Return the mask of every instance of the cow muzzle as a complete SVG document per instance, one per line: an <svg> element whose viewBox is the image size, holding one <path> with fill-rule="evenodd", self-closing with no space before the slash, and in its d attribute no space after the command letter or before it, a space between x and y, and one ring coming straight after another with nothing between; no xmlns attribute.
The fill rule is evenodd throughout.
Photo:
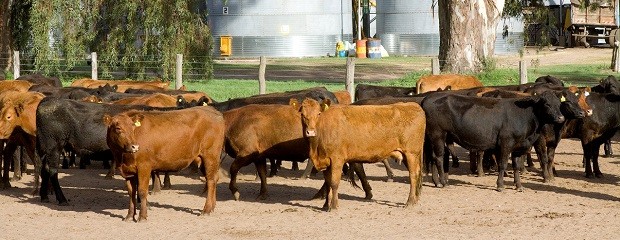
<svg viewBox="0 0 620 240"><path fill-rule="evenodd" d="M593 111L594 110L590 109L586 111L586 116L592 116L593 112Z"/></svg>
<svg viewBox="0 0 620 240"><path fill-rule="evenodd" d="M316 135L316 131L312 129L307 129L306 132L306 136L309 137L315 137Z"/></svg>
<svg viewBox="0 0 620 240"><path fill-rule="evenodd" d="M565 121L565 117L563 115L559 115L561 116L556 117L554 121L557 123L563 123Z"/></svg>
<svg viewBox="0 0 620 240"><path fill-rule="evenodd" d="M138 151L139 149L139 145L136 144L128 146L127 150L126 148L127 152L134 153Z"/></svg>

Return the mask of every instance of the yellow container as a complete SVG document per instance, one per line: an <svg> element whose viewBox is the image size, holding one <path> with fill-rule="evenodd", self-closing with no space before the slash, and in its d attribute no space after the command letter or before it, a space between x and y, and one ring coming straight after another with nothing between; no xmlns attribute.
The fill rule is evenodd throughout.
<svg viewBox="0 0 620 240"><path fill-rule="evenodd" d="M225 35L220 37L220 50L221 56L231 56L232 52L232 36Z"/></svg>
<svg viewBox="0 0 620 240"><path fill-rule="evenodd" d="M356 40L356 52L357 58L366 58L367 53L366 50L367 50L366 45L366 39L361 39L363 40Z"/></svg>

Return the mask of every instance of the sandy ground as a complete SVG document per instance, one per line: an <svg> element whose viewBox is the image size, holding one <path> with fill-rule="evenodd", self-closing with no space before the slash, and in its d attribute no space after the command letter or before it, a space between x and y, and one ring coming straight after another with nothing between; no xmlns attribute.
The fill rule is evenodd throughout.
<svg viewBox="0 0 620 240"><path fill-rule="evenodd" d="M31 196L32 174L17 182L12 182L13 188L0 191L0 239L120 239L138 238L143 239L331 239L359 238L368 239L616 239L620 227L620 162L618 157L602 158L600 162L604 178L586 179L582 165L582 152L580 142L573 140L564 140L559 146L556 157L559 176L554 183L543 183L540 170L532 169L522 177L526 191L515 192L511 177L506 178L507 189L502 192L495 191L496 173L479 178L468 173L467 152L461 149L458 153L462 160L460 168L453 169L450 176L450 185L441 189L433 187L428 176L425 178L420 202L410 210L403 207L408 194L408 178L403 166L395 166L395 182L386 182L386 174L381 164L367 164L366 168L375 197L370 201L364 200L364 192L343 181L340 188L340 210L333 212L322 212L323 200L310 200L322 183L322 174L307 180L298 179L302 172L290 170L290 163L285 163L279 175L268 179L269 199L261 201L254 200L259 190L259 182L254 181L254 165L246 166L238 180L242 199L236 202L228 189L228 177L221 178L217 190L217 205L214 213L208 216L198 216L205 200L200 194L205 183L186 170L172 176L173 189L149 197L150 207L148 221L139 223L121 221L127 212L129 198L122 179L118 176L112 180L103 179L106 172L97 161L86 170L74 169L61 170L60 181L70 202L69 206L59 206L55 203L40 203L39 196ZM566 50L532 54L544 65L548 61L586 61L575 56L591 55L592 61L608 62L611 50L601 49L595 52L578 49L571 53ZM620 145L614 141L614 151L620 155ZM224 169L231 164L229 159L224 161ZM558 56L550 60L541 56Z"/></svg>
<svg viewBox="0 0 620 240"><path fill-rule="evenodd" d="M298 179L301 172L290 170L290 163L285 163L278 177L268 178L269 198L263 201L255 201L260 186L253 178L254 165L246 167L239 179L241 201L234 201L228 187L229 178L222 178L217 189L217 206L214 213L208 216L198 216L205 199L199 195L205 183L186 170L172 176L173 189L148 197L151 205L148 221L137 223L121 221L127 211L128 198L123 181L119 176L112 180L104 179L105 171L96 163L86 170L74 169L62 170L60 181L70 202L70 206L59 206L55 203L40 203L39 198L29 195L32 182L31 174L18 182L13 182L14 188L0 191L1 239L26 239L31 238L56 239L80 238L107 239L129 238L152 239L170 238L179 239L328 239L360 238L365 239L527 239L617 239L617 233L620 229L620 193L618 185L620 178L620 161L615 157L601 160L601 168L605 176L599 179L587 179L581 166L582 152L579 141L565 139L560 145L556 157L559 176L553 184L543 183L540 172L534 168L522 177L526 191L516 192L510 176L507 180L507 189L503 192L495 191L496 173L479 178L468 173L468 162L462 160L460 168L453 169L448 188L433 188L428 175L425 179L420 202L410 210L403 207L408 194L407 174L402 166L395 166L395 182L387 182L384 167L379 164L367 164L366 168L375 198L365 202L363 190L353 188L348 182L341 182L340 207L335 213L321 211L323 200L309 200L322 184L321 174L307 180ZM459 148L458 155L467 160L467 152ZM616 142L613 150L620 153ZM223 162L227 167L230 163L230 159Z"/></svg>

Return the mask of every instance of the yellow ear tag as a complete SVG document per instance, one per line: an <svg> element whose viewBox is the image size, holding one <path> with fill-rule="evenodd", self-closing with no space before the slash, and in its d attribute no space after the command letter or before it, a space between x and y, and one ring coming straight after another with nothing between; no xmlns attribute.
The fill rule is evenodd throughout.
<svg viewBox="0 0 620 240"><path fill-rule="evenodd" d="M178 102L182 102L182 99L178 99Z"/></svg>
<svg viewBox="0 0 620 240"><path fill-rule="evenodd" d="M141 126L141 122L139 121L137 121L133 124L137 127L140 127Z"/></svg>
<svg viewBox="0 0 620 240"><path fill-rule="evenodd" d="M325 104L324 105L324 110L322 111L326 111L329 107L329 105Z"/></svg>
<svg viewBox="0 0 620 240"><path fill-rule="evenodd" d="M563 95L560 99L561 102L565 102L566 100L566 99Z"/></svg>
<svg viewBox="0 0 620 240"><path fill-rule="evenodd" d="M203 106L208 106L208 103L207 102L203 102Z"/></svg>

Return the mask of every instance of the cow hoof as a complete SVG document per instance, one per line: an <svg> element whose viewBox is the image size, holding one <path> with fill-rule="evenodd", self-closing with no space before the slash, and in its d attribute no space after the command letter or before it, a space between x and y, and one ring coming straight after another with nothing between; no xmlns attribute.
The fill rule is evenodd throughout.
<svg viewBox="0 0 620 240"><path fill-rule="evenodd" d="M11 184L8 182L3 182L5 183L0 183L0 189L7 189L11 188Z"/></svg>
<svg viewBox="0 0 620 240"><path fill-rule="evenodd" d="M445 186L443 184L439 183L438 183L434 185L438 188L442 188Z"/></svg>
<svg viewBox="0 0 620 240"><path fill-rule="evenodd" d="M524 192L524 188L522 187L517 187L516 190L518 192Z"/></svg>
<svg viewBox="0 0 620 240"><path fill-rule="evenodd" d="M69 206L69 205L68 201L62 201L64 202L59 202L58 205L61 206Z"/></svg>
<svg viewBox="0 0 620 240"><path fill-rule="evenodd" d="M389 178L385 181L389 182L393 182L394 181L393 178Z"/></svg>
<svg viewBox="0 0 620 240"><path fill-rule="evenodd" d="M365 199L367 200L371 200L373 196L372 193L369 193L365 195Z"/></svg>
<svg viewBox="0 0 620 240"><path fill-rule="evenodd" d="M129 221L135 222L135 219L132 217L128 216L124 218L123 221L126 222L131 222Z"/></svg>
<svg viewBox="0 0 620 240"><path fill-rule="evenodd" d="M111 175L109 174L105 176L105 179L113 179L114 177L114 175Z"/></svg>
<svg viewBox="0 0 620 240"><path fill-rule="evenodd" d="M240 195L241 194L237 191L238 192L234 192L233 195L235 200L238 201L239 201Z"/></svg>
<svg viewBox="0 0 620 240"><path fill-rule="evenodd" d="M595 176L597 178L603 178L603 174L601 173L596 173Z"/></svg>
<svg viewBox="0 0 620 240"><path fill-rule="evenodd" d="M503 187L498 187L497 186L496 191L501 192L503 192L504 188L503 190Z"/></svg>
<svg viewBox="0 0 620 240"><path fill-rule="evenodd" d="M145 218L139 218L138 221L139 223L143 223L147 222L147 219Z"/></svg>
<svg viewBox="0 0 620 240"><path fill-rule="evenodd" d="M591 173L587 173L586 176L586 178L590 179L594 178L594 175Z"/></svg>
<svg viewBox="0 0 620 240"><path fill-rule="evenodd" d="M49 203L50 202L49 198L42 198L41 201L43 203Z"/></svg>
<svg viewBox="0 0 620 240"><path fill-rule="evenodd" d="M459 162L453 162L452 167L454 168L458 168L460 166Z"/></svg>

